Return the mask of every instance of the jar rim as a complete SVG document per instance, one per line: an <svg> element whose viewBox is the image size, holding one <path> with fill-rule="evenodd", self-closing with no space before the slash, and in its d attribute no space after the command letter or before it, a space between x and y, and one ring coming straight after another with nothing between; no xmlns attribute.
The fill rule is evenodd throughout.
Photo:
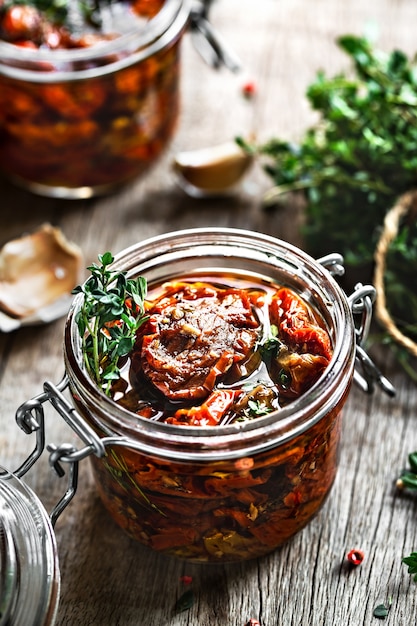
<svg viewBox="0 0 417 626"><path fill-rule="evenodd" d="M133 275L136 260L140 260L139 270L144 273L164 255L169 259L176 252L182 255L190 244L199 247L202 254L232 246L241 251L242 257L251 249L257 254L268 256L268 261L274 268L274 261L284 261L295 272L297 266L312 279L316 279L319 291L325 287L324 294L330 312L335 333L332 358L322 375L310 389L285 407L253 420L222 426L197 427L184 425L178 426L149 420L133 413L119 405L101 391L83 370L76 315L82 301L82 294L75 296L65 324L64 348L65 363L71 389L90 405L103 409L109 418L105 424L99 423L107 435L130 433L131 437L138 436L141 440L139 447L133 439L129 443L130 447L164 455L163 447L167 446L167 455L181 457L188 446L197 450L190 450L190 458L241 456L241 447L245 445L247 453L256 451L262 440L262 448L275 446L278 440L283 442L306 430L328 413L330 405L336 404L343 396L353 376L355 348L355 329L351 310L346 295L327 270L306 253L293 245L265 234L238 229L217 227L189 229L163 234L143 241L125 249L115 256L114 269L127 269L127 276ZM232 443L237 436L238 446Z"/></svg>
<svg viewBox="0 0 417 626"><path fill-rule="evenodd" d="M101 42L84 48L60 49L25 48L0 40L0 74L34 82L45 83L93 78L122 69L151 56L166 46L182 32L186 25L190 12L189 0L166 0L160 11L143 25L133 27L130 31L110 40ZM92 63L92 67L85 69L74 69L74 63ZM94 67L94 61L102 61L108 57L107 62ZM42 72L42 64L48 64L48 69ZM51 71L51 64L55 65ZM116 59L110 60L116 55Z"/></svg>

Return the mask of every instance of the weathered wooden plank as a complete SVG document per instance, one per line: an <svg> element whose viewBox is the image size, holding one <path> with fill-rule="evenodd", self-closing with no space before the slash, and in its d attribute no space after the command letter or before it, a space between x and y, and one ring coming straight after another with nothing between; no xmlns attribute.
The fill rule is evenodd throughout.
<svg viewBox="0 0 417 626"><path fill-rule="evenodd" d="M290 543L266 558L241 564L208 567L182 563L153 554L126 537L107 516L97 498L87 462L81 467L80 486L75 500L59 520L56 529L62 573L62 597L57 626L132 626L142 622L150 626L220 625L241 626L252 616L264 626L336 626L373 623L373 607L393 596L388 624L414 624L417 609L415 587L400 558L417 548L416 499L397 493L394 482L410 451L417 448L417 395L415 387L385 356L379 362L393 377L398 391L396 399L388 400L378 392L369 398L354 388L345 411L340 468L331 496L315 520ZM314 118L303 95L319 67L335 73L347 63L334 44L335 36L348 32L362 33L372 25L379 31L379 42L387 49L395 46L414 52L417 4L400 0L381 0L377 3L299 0L219 0L213 7L213 21L241 57L245 67L241 74L216 73L207 68L192 48L188 35L184 42L183 75L183 113L176 138L167 154L143 181L135 182L111 197L73 203L37 198L2 181L0 185L1 243L48 220L62 227L67 236L81 245L87 264L108 248L116 252L138 240L181 227L220 225L254 229L300 243L298 224L290 209L267 214L260 209L260 197L270 184L257 165L239 193L231 198L199 200L187 198L177 185L169 164L177 150L204 146L250 132L265 140L276 134L296 138ZM48 326L0 336L0 438L1 464L14 469L31 449L32 439L17 431L13 416L18 404L41 391L43 380L58 381L63 372L62 355L63 319ZM27 477L50 510L63 490L44 460ZM192 576L196 603L188 610L173 616L174 603L183 589L179 578L184 574ZM48 411L48 438L55 443L74 440L65 425ZM366 554L363 564L354 570L346 567L344 556L350 548L362 548ZM240 87L247 76L258 82L258 94L252 101L243 100Z"/></svg>

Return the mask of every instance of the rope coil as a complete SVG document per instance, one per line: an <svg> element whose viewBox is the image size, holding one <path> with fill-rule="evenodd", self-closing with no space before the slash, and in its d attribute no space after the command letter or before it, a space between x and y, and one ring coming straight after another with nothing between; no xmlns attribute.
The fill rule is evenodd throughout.
<svg viewBox="0 0 417 626"><path fill-rule="evenodd" d="M385 217L382 232L375 251L375 263L374 284L377 294L375 306L375 313L377 318L394 340L409 351L412 355L417 357L417 344L401 332L394 321L388 310L386 300L384 280L387 256L390 245L397 235L399 230L399 225L402 218L409 214L417 214L417 190L412 190L400 196L396 203L388 212Z"/></svg>

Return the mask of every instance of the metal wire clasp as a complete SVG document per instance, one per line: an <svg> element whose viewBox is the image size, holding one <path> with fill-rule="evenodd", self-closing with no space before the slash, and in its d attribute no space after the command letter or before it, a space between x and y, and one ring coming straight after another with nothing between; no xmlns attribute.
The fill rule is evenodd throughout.
<svg viewBox="0 0 417 626"><path fill-rule="evenodd" d="M355 287L354 291L348 298L354 319L359 320L356 330L356 363L354 375L355 382L367 393L373 393L376 384L388 395L391 397L395 396L396 392L390 381L383 375L369 356L362 345L368 336L370 326L372 319L372 309L376 296L376 291L374 287L370 285L363 285L359 282Z"/></svg>
<svg viewBox="0 0 417 626"><path fill-rule="evenodd" d="M196 49L208 65L213 68L217 69L223 66L227 67L231 72L237 72L241 67L241 61L229 45L225 41L218 31L214 28L209 20L209 11L213 0L201 0L190 10L190 31Z"/></svg>
<svg viewBox="0 0 417 626"><path fill-rule="evenodd" d="M396 391L391 383L379 370L367 353L362 345L367 339L372 319L373 305L376 298L376 289L371 285L365 285L358 283L355 287L353 293L347 298L355 321L356 349L354 379L363 391L372 394L375 388L375 383L386 393L391 397L395 396ZM332 276L342 276L344 273L344 261L343 256L337 253L334 253L317 259L317 262L326 268Z"/></svg>
<svg viewBox="0 0 417 626"><path fill-rule="evenodd" d="M78 462L91 454L101 457L105 455L105 446L103 442L76 411L72 404L65 398L62 392L68 387L68 380L65 375L58 385L54 385L48 381L44 383L44 392L22 404L16 411L16 421L20 428L27 434L36 433L36 442L33 451L24 462L14 473L19 478L26 474L42 454L45 448L45 424L43 403L49 402L84 443L84 447L78 450L70 444L63 444L58 447L52 444L46 447L50 454L49 463L59 477L65 476L62 462L69 464L68 480L66 492L54 507L50 515L51 522L54 527L59 516L72 499L75 494L78 484Z"/></svg>

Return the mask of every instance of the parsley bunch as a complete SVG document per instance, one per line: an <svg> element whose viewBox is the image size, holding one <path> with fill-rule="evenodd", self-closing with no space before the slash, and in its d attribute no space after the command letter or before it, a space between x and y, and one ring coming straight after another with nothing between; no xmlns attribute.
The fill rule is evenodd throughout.
<svg viewBox="0 0 417 626"><path fill-rule="evenodd" d="M134 344L137 330L149 317L145 315L144 304L147 287L146 280L140 276L135 279L127 279L126 272L115 272L109 267L115 259L109 251L98 257L101 265L94 264L87 268L92 274L83 285L78 286L73 290L74 294L83 294L84 298L76 320L82 344L82 351L86 370L95 382L109 394L112 381L120 377L119 360L130 353Z"/></svg>
<svg viewBox="0 0 417 626"><path fill-rule="evenodd" d="M396 50L389 54L374 50L367 39L346 34L337 40L339 47L348 54L353 66L351 72L330 78L319 72L314 83L308 87L306 95L312 107L319 115L319 122L307 131L298 143L275 137L262 146L252 146L238 138L238 143L263 158L265 171L272 179L275 186L265 197L265 204L272 206L286 200L288 193L294 191L302 192L306 204L304 235L306 247L314 257L336 251L342 253L347 265L365 265L372 262L379 229L386 213L399 195L417 186L417 67L403 52Z"/></svg>

